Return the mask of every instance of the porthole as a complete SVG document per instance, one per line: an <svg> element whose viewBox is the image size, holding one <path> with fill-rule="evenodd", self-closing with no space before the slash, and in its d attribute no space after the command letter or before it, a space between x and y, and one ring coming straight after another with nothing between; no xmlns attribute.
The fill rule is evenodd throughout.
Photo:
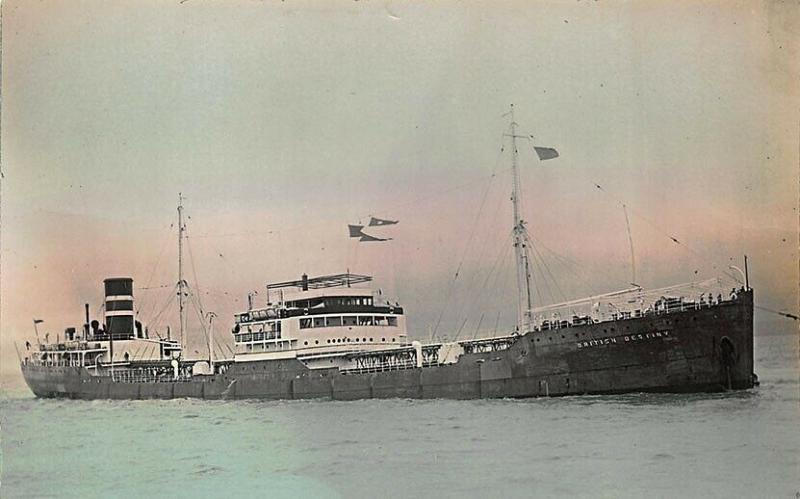
<svg viewBox="0 0 800 499"><path fill-rule="evenodd" d="M392 338L392 342L395 342L396 340L396 338Z"/></svg>
<svg viewBox="0 0 800 499"><path fill-rule="evenodd" d="M381 341L384 342L387 340L384 338L382 338Z"/></svg>
<svg viewBox="0 0 800 499"><path fill-rule="evenodd" d="M319 344L319 340L315 340L315 344Z"/></svg>
<svg viewBox="0 0 800 499"><path fill-rule="evenodd" d="M359 342L361 340L359 338L355 338L355 342Z"/></svg>
<svg viewBox="0 0 800 499"><path fill-rule="evenodd" d="M304 345L308 345L308 341L304 341Z"/></svg>
<svg viewBox="0 0 800 499"><path fill-rule="evenodd" d="M365 338L363 338L362 341L365 342L368 340Z"/></svg>
<svg viewBox="0 0 800 499"><path fill-rule="evenodd" d="M373 338L369 338L369 341L372 342L373 342Z"/></svg>

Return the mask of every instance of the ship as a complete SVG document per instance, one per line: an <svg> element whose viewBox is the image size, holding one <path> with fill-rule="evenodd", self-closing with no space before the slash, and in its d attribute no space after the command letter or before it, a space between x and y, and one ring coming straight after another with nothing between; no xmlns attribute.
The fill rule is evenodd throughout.
<svg viewBox="0 0 800 499"><path fill-rule="evenodd" d="M530 267L530 238L521 215L517 140L527 136L519 135L511 107L508 133L512 154L513 241L517 274L517 320L512 330L483 338L418 341L408 333L404 307L372 288L372 276L348 272L266 283L266 299L258 305L249 294L247 310L235 314L230 332L233 346L228 357L215 354L214 313L200 312L207 356L191 359L186 356L186 308L192 292L183 276L181 255L185 227L182 202L178 207L178 276L179 338L141 325L134 310L134 280L128 276L105 279L101 320L91 318L86 304L84 326L65 328L63 339L41 341L34 321L36 336L18 355L24 380L37 397L83 399L314 399L347 400L377 398L440 399L522 398L649 392L684 393L750 389L758 383L753 368L753 293L745 267L737 287L720 278L647 290L639 286L534 308ZM558 156L554 149L541 148L540 159Z"/></svg>

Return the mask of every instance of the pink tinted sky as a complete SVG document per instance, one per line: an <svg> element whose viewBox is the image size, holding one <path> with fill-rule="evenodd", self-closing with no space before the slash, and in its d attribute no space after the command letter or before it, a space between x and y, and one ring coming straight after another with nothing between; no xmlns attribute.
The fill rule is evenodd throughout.
<svg viewBox="0 0 800 499"><path fill-rule="evenodd" d="M565 294L571 297L625 286L629 279L629 252L620 199L629 206L641 285L658 286L716 275L748 253L758 302L770 308L796 311L798 272L798 28L798 11L785 2L518 2L421 4L409 2L190 2L2 2L2 313L0 317L2 376L17 376L12 343L32 336L31 318L42 318L53 334L81 321L83 302L99 306L103 277L130 274L140 287L175 283L175 239L172 230L178 191L185 194L196 273L206 308L217 311L226 330L249 290L263 290L264 282L345 270L374 274L378 285L406 305L413 335L424 337L441 316L441 332L475 328L482 313L492 318L501 310L501 328L513 322L514 282L506 243L510 225L508 158L499 151L508 103L516 103L518 122L542 144L559 148L561 158L540 165L526 149L521 156L526 218L536 239L578 265L550 264ZM346 237L346 225L373 214L402 220L384 232L393 242L359 246ZM136 292L143 320L147 322L170 296L168 287ZM759 333L795 328L789 321L759 312ZM458 263L464 260L460 278L451 286ZM496 260L499 271L486 279Z"/></svg>

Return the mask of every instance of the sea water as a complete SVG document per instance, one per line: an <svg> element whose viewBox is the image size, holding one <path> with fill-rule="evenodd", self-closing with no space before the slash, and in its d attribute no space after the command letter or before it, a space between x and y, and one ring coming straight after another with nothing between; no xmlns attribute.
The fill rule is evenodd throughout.
<svg viewBox="0 0 800 499"><path fill-rule="evenodd" d="M453 401L443 400L289 401L83 401L34 399L29 393L4 391L0 404L2 431L2 497L548 497L800 497L800 393L797 336L764 336L756 339L756 369L762 385L754 390L718 394L593 396L550 399Z"/></svg>

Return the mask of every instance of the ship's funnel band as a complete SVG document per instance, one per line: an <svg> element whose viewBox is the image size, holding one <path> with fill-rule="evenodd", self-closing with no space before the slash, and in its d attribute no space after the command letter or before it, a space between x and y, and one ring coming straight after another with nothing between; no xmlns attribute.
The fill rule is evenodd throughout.
<svg viewBox="0 0 800 499"><path fill-rule="evenodd" d="M121 317L125 316L129 317L133 317L133 312L131 311L122 310L120 311L107 311L105 314L106 317Z"/></svg>
<svg viewBox="0 0 800 499"><path fill-rule="evenodd" d="M106 302L107 301L111 301L128 300L133 300L133 295L109 295L105 297Z"/></svg>
<svg viewBox="0 0 800 499"><path fill-rule="evenodd" d="M115 311L133 311L133 302L132 298L127 300L106 300L106 311L110 312Z"/></svg>

